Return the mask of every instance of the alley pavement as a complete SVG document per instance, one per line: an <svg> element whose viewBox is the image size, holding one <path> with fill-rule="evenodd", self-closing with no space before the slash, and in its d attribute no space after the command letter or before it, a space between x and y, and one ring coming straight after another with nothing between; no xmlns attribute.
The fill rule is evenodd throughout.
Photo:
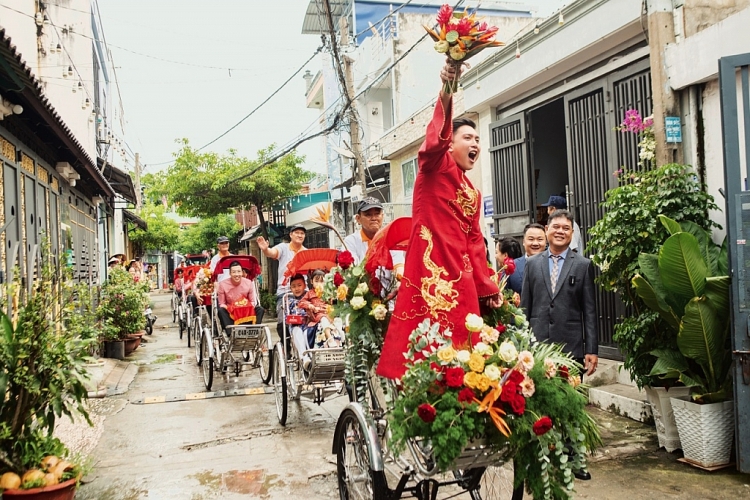
<svg viewBox="0 0 750 500"><path fill-rule="evenodd" d="M153 335L123 362L108 361L106 373L102 375L107 397L89 400L93 428L82 422L61 422L55 433L75 450L91 457L93 468L75 497L80 500L205 499L274 499L303 498L313 500L338 498L335 461L331 446L336 421L347 400L345 395L336 394L318 407L308 396L290 404L287 425L283 428L277 421L273 392L263 384L257 370L243 371L240 376L215 374L213 392L219 396L206 399L200 395L206 392L192 348L188 349L185 335L180 341L177 326L171 322L170 294L154 292L151 296L158 318ZM589 411L599 424L605 445L590 460L591 481L576 481L576 498L624 500L645 499L727 499L750 498L750 476L736 473L733 467L710 473L678 462L680 455L659 450L654 428L592 407ZM439 498L451 498L457 491L445 491ZM457 498L471 498L466 493Z"/></svg>

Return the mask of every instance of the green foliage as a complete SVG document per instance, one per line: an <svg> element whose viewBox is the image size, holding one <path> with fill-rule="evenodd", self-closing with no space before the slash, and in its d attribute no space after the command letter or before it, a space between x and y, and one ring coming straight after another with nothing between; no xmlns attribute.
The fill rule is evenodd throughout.
<svg viewBox="0 0 750 500"><path fill-rule="evenodd" d="M147 222L148 230L144 230L139 228L129 233L130 240L136 243L144 250L158 250L164 252L172 250L176 247L180 233L179 226L175 221L165 216L165 210L162 204L148 204L143 207L141 217Z"/></svg>
<svg viewBox="0 0 750 500"><path fill-rule="evenodd" d="M731 358L730 339L729 277L712 274L726 268L725 255L711 240L709 232L689 223L679 223L660 215L659 220L671 234L659 249L658 256L645 254L641 256L643 275L638 274L633 279L633 284L640 298L663 319L676 337L677 349L655 349L650 353L658 358L649 375L681 382L692 389L693 399L700 402L724 401L729 395Z"/></svg>
<svg viewBox="0 0 750 500"><path fill-rule="evenodd" d="M260 290L260 304L266 311L275 313L276 304L277 300L276 294L265 290Z"/></svg>
<svg viewBox="0 0 750 500"><path fill-rule="evenodd" d="M718 210L713 198L705 192L689 166L670 164L649 171L636 173L616 172L620 186L607 192L604 204L605 214L589 232L590 240L587 251L601 272L596 282L605 290L618 293L623 301L633 312L633 318L621 318L615 326L614 339L625 353L625 365L638 386L663 384L658 378L648 375L655 359L649 353L655 349L676 347L675 338L664 333L669 329L665 319L649 312L632 287L632 278L643 271L638 257L642 254L654 254L668 235L668 229L659 222L657 216L662 214L679 223L690 223L692 227L708 230L719 226L708 218L708 210Z"/></svg>
<svg viewBox="0 0 750 500"><path fill-rule="evenodd" d="M228 236L230 239L230 252L236 252L238 243L232 236L242 229L242 225L238 224L233 216L228 214L221 214L209 218L203 219L196 224L188 227L180 232L177 248L183 255L192 254L198 254L205 250L216 248L216 241L219 236Z"/></svg>
<svg viewBox="0 0 750 500"><path fill-rule="evenodd" d="M135 283L130 273L119 267L111 270L108 279L102 287L99 305L96 312L98 318L104 326L103 335L103 340L116 340L125 338L129 334L135 333L144 329L146 320L143 313L148 304L147 283Z"/></svg>
<svg viewBox="0 0 750 500"><path fill-rule="evenodd" d="M303 184L311 179L313 174L301 168L304 158L292 152L261 168L262 164L271 160L274 154L274 145L258 152L257 161L238 156L233 149L226 154L198 151L190 146L187 139L180 140L181 148L175 155L175 163L169 168L166 183L166 188L170 196L170 201L177 203L181 213L201 217L209 217L227 213L232 209L255 206L260 214L266 208L290 196L298 194ZM239 178L252 172L254 174Z"/></svg>
<svg viewBox="0 0 750 500"><path fill-rule="evenodd" d="M62 416L83 415L88 421L88 415L83 405L87 392L84 382L86 377L85 363L90 360L89 353L96 345L98 332L95 326L91 292L85 285L75 284L65 270L54 267L45 250L41 258L41 269L29 295L19 283L10 283L3 297L17 305L10 316L0 311L0 391L3 403L0 407L0 472L8 470L20 473L33 466L37 466L41 457L47 454L64 455L64 446L50 435L57 419ZM1 310L6 311L10 305L3 301Z"/></svg>

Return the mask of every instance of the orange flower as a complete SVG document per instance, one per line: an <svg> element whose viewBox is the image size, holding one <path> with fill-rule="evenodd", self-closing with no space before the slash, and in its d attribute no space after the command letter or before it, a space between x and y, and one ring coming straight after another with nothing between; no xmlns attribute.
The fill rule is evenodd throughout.
<svg viewBox="0 0 750 500"><path fill-rule="evenodd" d="M502 392L502 388L496 381L491 384L492 388L481 401L475 398L474 402L479 403L478 413L487 412L496 427L505 437L510 437L511 432L509 426L502 417L507 414L502 409L494 405Z"/></svg>

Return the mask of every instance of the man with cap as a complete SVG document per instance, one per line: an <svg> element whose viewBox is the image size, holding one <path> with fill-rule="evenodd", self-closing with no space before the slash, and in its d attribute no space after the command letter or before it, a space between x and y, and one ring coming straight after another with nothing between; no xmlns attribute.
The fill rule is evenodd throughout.
<svg viewBox="0 0 750 500"><path fill-rule="evenodd" d="M546 207L549 215L560 209L567 209L567 202L566 197L551 195L547 203L540 205ZM577 252L583 252L583 247L580 229L579 225L575 221L573 222L574 230L572 240L569 246L569 248Z"/></svg>
<svg viewBox="0 0 750 500"><path fill-rule="evenodd" d="M303 245L306 235L306 228L300 224L296 224L291 227L289 232L290 242L288 243L283 242L273 247L269 247L269 242L262 236L258 237L256 241L260 249L265 256L269 258L278 260L278 279L276 292L277 296L277 331L281 337L282 331L282 303L284 295L290 291L290 286L285 281L284 273L289 263L299 251L307 249Z"/></svg>
<svg viewBox="0 0 750 500"><path fill-rule="evenodd" d="M225 256L232 255L229 251L229 241L228 237L224 236L220 236L217 240L218 253L211 258L209 269L213 273L220 259ZM220 282L229 277L229 272L227 268L222 275L216 278L216 283Z"/></svg>

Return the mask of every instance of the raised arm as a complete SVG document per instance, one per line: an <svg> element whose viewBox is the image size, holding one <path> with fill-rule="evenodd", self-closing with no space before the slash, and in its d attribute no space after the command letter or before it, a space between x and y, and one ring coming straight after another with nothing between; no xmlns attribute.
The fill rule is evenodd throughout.
<svg viewBox="0 0 750 500"><path fill-rule="evenodd" d="M425 139L418 153L420 171L429 172L438 168L442 163L442 158L448 150L452 141L452 94L447 94L441 90L439 97L437 101L432 119L427 127ZM461 68L450 62L446 62L440 73L442 84L460 78Z"/></svg>

